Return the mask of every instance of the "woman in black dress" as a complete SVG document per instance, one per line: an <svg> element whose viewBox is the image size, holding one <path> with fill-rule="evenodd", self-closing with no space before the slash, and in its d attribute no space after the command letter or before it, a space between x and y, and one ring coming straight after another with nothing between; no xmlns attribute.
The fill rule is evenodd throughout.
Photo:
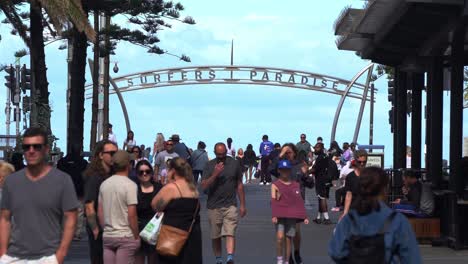
<svg viewBox="0 0 468 264"><path fill-rule="evenodd" d="M161 190L162 186L160 183L152 183L153 173L153 169L150 163L146 160L140 160L136 165L136 170L138 182L138 201L137 210L139 231L141 232L150 220L151 220L155 213L151 207L151 203L153 199L157 194ZM142 240L141 242L141 246L136 255L136 259L135 260L136 264L146 264L144 263L152 264L156 264L156 255L155 246L149 244Z"/></svg>
<svg viewBox="0 0 468 264"><path fill-rule="evenodd" d="M154 210L158 212L164 212L163 224L171 226L188 231L195 216L195 222L184 246L178 257L166 257L158 254L157 261L158 264L200 264L203 262L202 257L202 243L199 212L200 204L198 197L199 195L193 180L192 170L189 164L183 158L175 158L169 161L168 172L167 176L169 181L161 190L153 200L151 204Z"/></svg>

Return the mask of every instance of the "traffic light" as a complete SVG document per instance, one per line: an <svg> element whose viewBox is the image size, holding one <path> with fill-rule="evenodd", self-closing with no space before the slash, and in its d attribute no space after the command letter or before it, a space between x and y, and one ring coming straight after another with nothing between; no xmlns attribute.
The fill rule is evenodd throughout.
<svg viewBox="0 0 468 264"><path fill-rule="evenodd" d="M23 92L23 94L26 93L26 90L30 90L31 88L31 70L26 68L26 65L23 65L21 69L21 71L20 86Z"/></svg>
<svg viewBox="0 0 468 264"><path fill-rule="evenodd" d="M389 122L391 130L391 133L394 133L394 108L392 105L391 110L389 110Z"/></svg>
<svg viewBox="0 0 468 264"><path fill-rule="evenodd" d="M29 112L30 110L30 98L29 96L25 96L23 97L22 106L23 112Z"/></svg>
<svg viewBox="0 0 468 264"><path fill-rule="evenodd" d="M12 66L8 66L10 67L5 68L5 70L8 74L9 75L5 76L6 81L5 86L10 89L10 96L11 100L15 105L19 104L19 97L14 95L16 95L16 82L17 84L16 75L16 71L14 67Z"/></svg>
<svg viewBox="0 0 468 264"><path fill-rule="evenodd" d="M394 80L389 80L388 83L388 101L392 103L393 106L394 103L394 95L395 89L394 84Z"/></svg>

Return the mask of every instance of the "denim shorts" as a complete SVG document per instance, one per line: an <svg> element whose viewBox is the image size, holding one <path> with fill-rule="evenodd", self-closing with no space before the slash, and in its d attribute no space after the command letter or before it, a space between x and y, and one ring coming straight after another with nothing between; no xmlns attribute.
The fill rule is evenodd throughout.
<svg viewBox="0 0 468 264"><path fill-rule="evenodd" d="M297 223L296 219L288 218L278 218L278 221L276 225L275 225L277 233L278 231L281 232L282 232L288 237L294 237L296 233L296 223Z"/></svg>

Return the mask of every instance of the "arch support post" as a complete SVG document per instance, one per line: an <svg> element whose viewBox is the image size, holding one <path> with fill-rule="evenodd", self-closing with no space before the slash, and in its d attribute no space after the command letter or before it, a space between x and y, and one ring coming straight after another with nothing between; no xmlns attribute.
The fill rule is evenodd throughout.
<svg viewBox="0 0 468 264"><path fill-rule="evenodd" d="M360 71L358 74L356 74L346 88L343 94L342 95L336 110L333 123L331 134L331 141L334 141L336 136L336 131L339 118L343 105L350 91L353 86L362 75L371 68L373 69L374 65L375 64L371 63ZM364 101L365 100L367 99L367 92L365 92L366 95L362 97ZM369 85L365 86L369 88ZM372 72L370 72L371 76Z"/></svg>

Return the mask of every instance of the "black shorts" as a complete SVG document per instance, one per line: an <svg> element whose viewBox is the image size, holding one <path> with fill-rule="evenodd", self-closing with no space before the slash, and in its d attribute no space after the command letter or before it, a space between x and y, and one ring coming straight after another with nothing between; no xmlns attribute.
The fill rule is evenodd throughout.
<svg viewBox="0 0 468 264"><path fill-rule="evenodd" d="M323 177L317 177L316 180L315 187L317 196L320 198L324 199L328 199L329 197L330 189L332 185L331 181L327 178Z"/></svg>

